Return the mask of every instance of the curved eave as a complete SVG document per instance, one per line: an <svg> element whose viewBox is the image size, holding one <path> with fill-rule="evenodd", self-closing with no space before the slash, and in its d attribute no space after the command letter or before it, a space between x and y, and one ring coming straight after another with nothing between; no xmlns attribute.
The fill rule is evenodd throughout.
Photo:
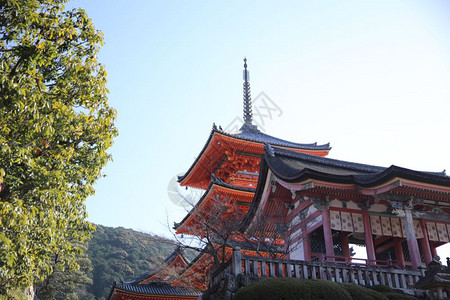
<svg viewBox="0 0 450 300"><path fill-rule="evenodd" d="M367 190L378 190L387 185L397 182L402 185L420 189L446 193L450 192L450 178L447 177L443 178L438 175L433 175L407 170L409 172L404 172L395 166L392 166L381 173L372 176L350 175L339 175L326 173L306 168L302 170L295 176L285 176L280 172L275 169L270 168L277 178L287 183L296 184L305 184L308 182L314 182L315 186L319 186L343 189L358 189L362 191Z"/></svg>
<svg viewBox="0 0 450 300"><path fill-rule="evenodd" d="M183 286L187 283L183 281L189 281L189 283L193 285L197 288L201 290L205 290L207 288L202 281L206 276L202 278L202 274L197 270L204 270L209 267L212 267L213 257L205 252L201 252L186 268L184 271L179 274L179 279L174 282L174 284Z"/></svg>
<svg viewBox="0 0 450 300"><path fill-rule="evenodd" d="M278 183L287 189L294 190L328 189L337 191L352 192L367 196L373 196L402 189L403 193L411 192L412 193L419 191L440 199L448 199L450 196L450 178L438 175L415 171L394 166L392 166L379 173L364 175L339 175L322 172L307 168L302 169L294 176L285 176L282 171L278 170L276 166L271 166L269 161L268 166L277 179Z"/></svg>
<svg viewBox="0 0 450 300"><path fill-rule="evenodd" d="M198 218L197 211L202 210L206 204L210 201L217 201L215 200L210 200L213 195L217 193L224 193L224 194L234 198L239 198L240 201L248 203L252 201L255 191L255 189L237 187L222 183L217 179L213 178L213 179L205 192L201 198L197 203L178 225L174 228L177 234L183 234L181 233L190 234L189 226L188 228L190 222L194 221Z"/></svg>
<svg viewBox="0 0 450 300"><path fill-rule="evenodd" d="M217 130L222 134L227 136L244 140L251 142L256 142L261 144L265 144L267 143L279 147L301 150L320 151L327 151L327 152L331 150L330 144L328 143L320 145L317 145L317 143L307 143L309 144L301 143L295 143L285 140L274 137L259 131L256 127L250 126L244 124L238 133L231 133L221 130Z"/></svg>
<svg viewBox="0 0 450 300"><path fill-rule="evenodd" d="M361 187L375 187L383 184L395 178L400 178L433 186L450 187L450 178L439 174L412 170L393 165L387 168L342 161L320 157L315 157L310 155L293 152L267 146L263 159L267 164L271 171L280 179L289 183L300 182L308 179L312 179L345 184L354 184ZM298 168L294 165L285 163L287 157L287 161L300 162L306 165ZM329 172L320 171L314 166L320 166L329 168ZM345 174L337 174L343 170L345 170Z"/></svg>
<svg viewBox="0 0 450 300"><path fill-rule="evenodd" d="M387 169L383 167L340 160L317 156L306 153L290 151L286 149L269 145L265 145L264 150L264 158L272 168L277 164L287 164L283 161L286 159L304 163L347 171L347 172L357 174L368 174L379 173ZM288 169L293 167L285 165ZM292 178L296 177L294 174ZM302 170L298 170L299 173Z"/></svg>
<svg viewBox="0 0 450 300"><path fill-rule="evenodd" d="M193 299L191 300L198 299L201 293L197 293L193 294L194 293L186 294L169 294L171 293L163 294L147 293L144 291L140 292L122 288L117 287L113 287L113 289L111 292L109 299L114 299L114 296L118 293L119 293L126 296L131 296L138 297L141 299L155 299L160 298L164 299L168 298L179 299Z"/></svg>
<svg viewBox="0 0 450 300"><path fill-rule="evenodd" d="M270 136L260 133L260 134L271 138L273 140L263 141L259 141L246 137L239 136L239 134L233 134L220 130L213 126L211 133L205 145L200 153L186 173L177 179L182 186L190 186L205 189L208 184L210 175L220 164L223 159L224 153L213 153L217 150L215 146L219 142L224 145L228 145L232 149L257 155L262 155L264 152L263 148L266 143L291 151L305 153L317 156L327 156L331 148L329 144L319 145L315 143L311 144L297 144L274 138ZM203 166L209 166L208 170ZM277 144L276 140L280 141Z"/></svg>
<svg viewBox="0 0 450 300"><path fill-rule="evenodd" d="M238 231L245 232L252 222L260 205L263 192L266 185L267 177L269 169L265 160L261 160L260 169L260 173L258 182L254 196L253 200L247 213L243 220L241 225Z"/></svg>
<svg viewBox="0 0 450 300"><path fill-rule="evenodd" d="M198 184L191 183L193 177L192 174L195 173L195 169L199 169L199 165L198 163L205 155L208 151L207 151L210 146L214 136L215 131L215 125L214 125L209 137L202 150L188 170L184 175L178 177L178 182L179 182L181 186L191 186L195 187L204 188L203 186L198 186Z"/></svg>
<svg viewBox="0 0 450 300"><path fill-rule="evenodd" d="M350 184L344 184L335 182L311 179L306 179L306 180L294 183L288 183L277 179L278 184L289 190L302 191L307 191L315 193L325 193L330 195L339 194L352 195L359 198L366 196L375 196L390 192L397 194L415 194L420 197L421 196L430 198L450 201L450 188L444 188L440 186L427 185L397 177L394 178L384 183L383 184L371 187L363 187L354 183Z"/></svg>
<svg viewBox="0 0 450 300"><path fill-rule="evenodd" d="M189 264L185 257L181 254L180 254L171 259L170 262L167 262L167 265L161 268L157 271L152 273L145 277L141 277L140 281L139 279L129 283L133 283L146 284L152 281L156 278L157 278L167 270L172 268L178 259L181 260L182 266L183 264L182 268L186 268Z"/></svg>

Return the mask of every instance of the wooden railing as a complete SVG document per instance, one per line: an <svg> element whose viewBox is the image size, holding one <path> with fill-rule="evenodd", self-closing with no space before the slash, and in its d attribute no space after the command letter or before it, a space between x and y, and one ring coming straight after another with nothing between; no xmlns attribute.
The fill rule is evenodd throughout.
<svg viewBox="0 0 450 300"><path fill-rule="evenodd" d="M266 278L275 277L290 277L302 279L319 279L328 280L336 282L351 282L365 286L370 286L380 284L409 293L414 291L413 286L419 279L424 276L424 271L412 271L387 268L374 267L360 264L345 264L337 262L309 262L294 260L290 260L258 257L242 256L240 251L237 247L233 252L231 263L223 267L223 270L216 270L211 279L212 281L219 280L226 276L225 272L235 275L246 275Z"/></svg>
<svg viewBox="0 0 450 300"><path fill-rule="evenodd" d="M371 260L367 259L350 257L338 256L327 256L323 254L315 254L317 253L311 255L311 261L315 262L326 263L330 263L350 265L371 266L378 268L399 269L406 270L406 267L397 260Z"/></svg>

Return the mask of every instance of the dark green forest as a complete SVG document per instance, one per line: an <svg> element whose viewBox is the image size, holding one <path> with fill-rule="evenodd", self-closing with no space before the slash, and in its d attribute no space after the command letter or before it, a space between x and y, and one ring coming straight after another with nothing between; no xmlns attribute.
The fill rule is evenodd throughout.
<svg viewBox="0 0 450 300"><path fill-rule="evenodd" d="M39 299L81 299L86 300L107 299L114 281L128 281L139 277L160 265L165 258L173 251L174 245L172 241L157 236L139 232L121 227L115 228L96 225L96 230L88 244L85 255L79 255L77 260L81 268L78 272L59 270L57 258L55 258L54 272L43 282L36 285L36 289Z"/></svg>

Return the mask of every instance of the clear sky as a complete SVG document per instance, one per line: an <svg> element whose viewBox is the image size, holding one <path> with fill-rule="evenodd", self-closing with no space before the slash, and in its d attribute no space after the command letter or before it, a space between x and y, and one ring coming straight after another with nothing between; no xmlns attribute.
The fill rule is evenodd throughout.
<svg viewBox="0 0 450 300"><path fill-rule="evenodd" d="M274 136L301 143L331 143L332 149L328 157L383 166L395 165L418 170L450 172L450 2L445 0L305 1L161 1L74 0L69 6L84 7L98 29L103 31L106 40L99 57L108 70L109 102L117 109L119 134L111 151L115 159L104 170L107 175L96 184L96 195L88 199L87 205L90 221L109 226L121 226L147 232L169 236L168 225L183 218L185 210L171 202L167 193L167 185L175 175L186 171L200 152L208 137L214 122L225 127L242 114L242 58L247 56L253 97L263 92L279 107L278 114L265 118L264 131Z"/></svg>

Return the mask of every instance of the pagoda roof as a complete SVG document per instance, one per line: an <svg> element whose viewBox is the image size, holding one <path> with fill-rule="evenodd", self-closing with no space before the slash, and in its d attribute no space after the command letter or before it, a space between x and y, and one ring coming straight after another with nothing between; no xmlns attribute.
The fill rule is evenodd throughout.
<svg viewBox="0 0 450 300"><path fill-rule="evenodd" d="M313 143L296 143L274 137L264 133L257 129L257 126L255 125L244 124L238 132L231 133L220 129L216 130L225 135L243 140L265 144L270 144L275 146L292 148L296 149L311 150L325 150L329 151L331 148L329 143L318 145L317 142Z"/></svg>
<svg viewBox="0 0 450 300"><path fill-rule="evenodd" d="M189 183L189 177L195 177L197 182L199 177L204 180L208 176L219 166L226 153L220 151L219 147L217 147L217 143L220 143L220 139L226 139L228 143L233 143L232 147L237 151L246 152L252 154L259 155L263 154L263 148L264 144L269 144L274 146L287 148L296 151L302 151L323 156L327 155L331 148L329 143L320 145L316 143L303 144L301 143L295 143L274 137L264 133L257 129L256 125L244 124L238 132L228 132L213 124L213 128L207 141L200 153L186 173L177 179L183 185L190 185L202 188L202 185ZM204 164L199 164L202 159L207 161L210 169L204 171ZM208 157L215 156L213 159L205 159ZM195 172L200 167L202 170Z"/></svg>
<svg viewBox="0 0 450 300"><path fill-rule="evenodd" d="M242 187L238 187L233 185L227 184L218 178L211 176L211 180L209 185L207 189L203 194L194 207L190 211L183 219L180 223L175 223L174 229L179 233L181 233L177 231L182 227L184 223L194 215L202 205L204 203L205 199L209 197L210 193L217 188L220 189L225 189L231 193L251 193L253 200L253 195L256 189Z"/></svg>
<svg viewBox="0 0 450 300"><path fill-rule="evenodd" d="M172 252L164 261L162 266L152 269L148 272L141 276L135 279L130 281L124 282L124 284L131 284L129 285L146 283L150 281L151 281L152 277L165 270L168 266L169 268L174 261L178 258L183 262L185 266L189 265L190 262L187 260L183 253L182 248L178 245Z"/></svg>
<svg viewBox="0 0 450 300"><path fill-rule="evenodd" d="M171 286L170 284L163 282L152 282L148 284L114 283L109 299L114 299L114 294L117 293L132 294L140 296L176 296L173 298L190 299L197 299L201 294L200 292L194 291L188 288L179 286Z"/></svg>
<svg viewBox="0 0 450 300"><path fill-rule="evenodd" d="M389 167L382 167L338 160L301 153L291 151L275 147L267 146L265 147L264 161L277 178L289 183L300 182L306 179L312 179L330 181L340 183L355 184L361 187L374 187L397 177L425 183L450 187L450 178L446 176L445 171L441 172L429 172L417 171L392 165Z"/></svg>

